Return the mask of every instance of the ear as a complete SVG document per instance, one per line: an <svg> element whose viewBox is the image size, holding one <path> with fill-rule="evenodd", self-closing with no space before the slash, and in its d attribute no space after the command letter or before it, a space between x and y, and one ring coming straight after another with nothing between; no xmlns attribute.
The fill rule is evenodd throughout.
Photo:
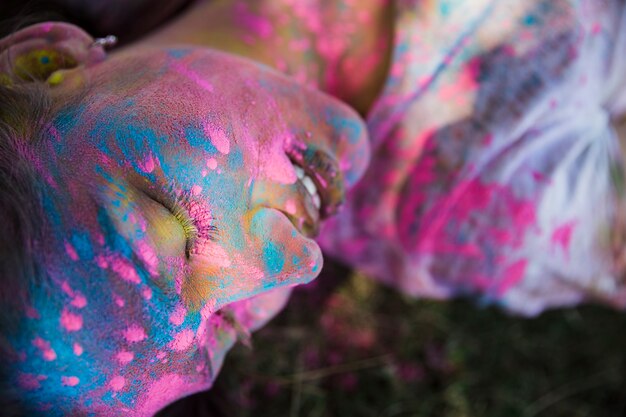
<svg viewBox="0 0 626 417"><path fill-rule="evenodd" d="M57 22L47 22L28 27L0 40L0 84L12 84L39 80L54 83L53 74L63 70L89 66L102 61L106 55L102 45L94 44L94 39L84 31L76 26L69 24Z"/></svg>

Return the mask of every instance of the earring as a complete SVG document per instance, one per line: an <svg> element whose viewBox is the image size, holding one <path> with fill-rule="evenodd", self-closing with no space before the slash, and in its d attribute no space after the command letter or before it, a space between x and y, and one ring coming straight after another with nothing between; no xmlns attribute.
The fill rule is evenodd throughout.
<svg viewBox="0 0 626 417"><path fill-rule="evenodd" d="M105 49L110 48L116 45L118 40L119 39L115 36L113 35L109 35L103 38L96 38L92 44L89 46L94 47L99 46Z"/></svg>

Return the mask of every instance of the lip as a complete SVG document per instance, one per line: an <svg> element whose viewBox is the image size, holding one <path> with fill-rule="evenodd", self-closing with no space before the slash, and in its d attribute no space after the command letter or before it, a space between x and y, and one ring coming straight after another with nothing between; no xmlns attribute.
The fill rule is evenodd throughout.
<svg viewBox="0 0 626 417"><path fill-rule="evenodd" d="M336 159L330 154L311 145L300 143L294 143L290 148L286 149L286 153L293 165L298 166L304 170L305 175L312 179L316 187L321 201L321 205L319 209L319 219L322 220L336 214L339 209L345 200L346 190L343 174ZM306 189L303 184L302 186L315 210L318 211L312 202L312 198Z"/></svg>

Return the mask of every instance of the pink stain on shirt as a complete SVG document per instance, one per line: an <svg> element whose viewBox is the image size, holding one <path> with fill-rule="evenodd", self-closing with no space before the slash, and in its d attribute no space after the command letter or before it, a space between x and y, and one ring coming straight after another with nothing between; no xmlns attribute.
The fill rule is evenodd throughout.
<svg viewBox="0 0 626 417"><path fill-rule="evenodd" d="M78 385L80 381L78 377L74 376L62 376L61 378L62 384L63 386L67 386L72 387Z"/></svg>
<svg viewBox="0 0 626 417"><path fill-rule="evenodd" d="M190 329L186 329L174 335L174 340L171 341L169 345L170 349L177 351L185 351L190 347L193 342L195 337L194 332Z"/></svg>
<svg viewBox="0 0 626 417"><path fill-rule="evenodd" d="M497 295L500 296L504 295L507 291L519 283L523 278L526 270L527 264L527 260L519 260L508 267L503 274L503 278L498 284Z"/></svg>
<svg viewBox="0 0 626 417"><path fill-rule="evenodd" d="M551 241L553 245L557 247L561 247L565 251L567 251L571 242L571 238L577 221L571 221L562 225L555 229L551 237Z"/></svg>
<svg viewBox="0 0 626 417"><path fill-rule="evenodd" d="M60 320L61 324L68 332L72 332L77 331L81 329L83 325L83 319L81 315L73 313L66 309L64 309L61 314Z"/></svg>
<svg viewBox="0 0 626 417"><path fill-rule="evenodd" d="M144 340L147 336L144 329L138 325L134 324L128 327L123 333L124 337L128 342L133 343L139 342Z"/></svg>

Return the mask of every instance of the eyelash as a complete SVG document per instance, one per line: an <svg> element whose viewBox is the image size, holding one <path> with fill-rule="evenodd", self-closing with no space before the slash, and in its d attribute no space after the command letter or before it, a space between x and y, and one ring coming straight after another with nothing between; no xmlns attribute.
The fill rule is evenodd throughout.
<svg viewBox="0 0 626 417"><path fill-rule="evenodd" d="M175 183L171 182L162 190L167 199L163 204L181 224L186 238L186 244L185 253L188 258L195 253L202 242L215 240L219 232L217 227L213 224L214 220L208 208L188 191L177 187Z"/></svg>

